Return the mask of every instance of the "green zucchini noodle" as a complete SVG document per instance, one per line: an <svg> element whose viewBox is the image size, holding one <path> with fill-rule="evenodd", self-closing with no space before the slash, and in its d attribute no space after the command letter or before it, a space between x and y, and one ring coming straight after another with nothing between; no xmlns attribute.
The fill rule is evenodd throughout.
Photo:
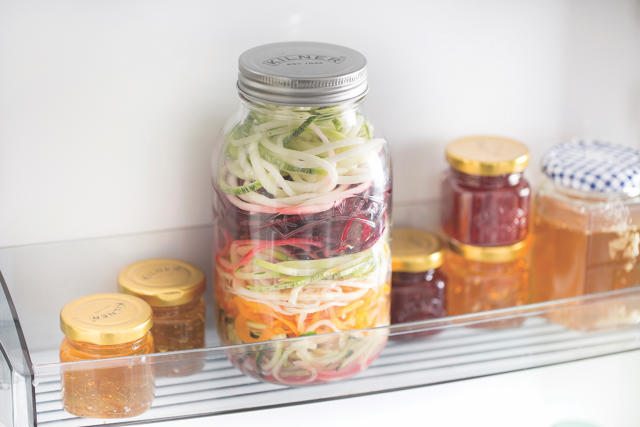
<svg viewBox="0 0 640 427"><path fill-rule="evenodd" d="M252 112L225 135L222 161L217 181L219 188L236 207L250 212L294 214L320 212L328 209L336 203L351 195L365 191L369 188L374 177L370 166L379 162L379 155L386 143L384 139L371 137L372 131L371 126L360 113L352 113L352 120L340 120L331 107L292 114L286 119L276 114ZM284 111L289 107L278 107Z"/></svg>
<svg viewBox="0 0 640 427"><path fill-rule="evenodd" d="M371 361L376 358L386 343L386 332L377 330L369 331L355 331L347 334L333 335L321 335L310 338L288 342L277 341L266 344L259 350L255 364L250 368L256 370L255 374L262 378L271 380L279 383L299 385L337 380L344 378L367 368Z"/></svg>
<svg viewBox="0 0 640 427"><path fill-rule="evenodd" d="M373 130L355 104L317 108L252 105L223 136L221 153L214 167L214 203L219 239L216 243L214 296L218 331L223 344L251 344L256 351L244 349L229 353L232 361L240 370L267 381L294 385L329 381L354 375L372 363L386 343L386 332L370 328L389 325L391 263L388 235L391 193L386 140L373 137ZM282 340L297 337L305 339L289 341Z"/></svg>
<svg viewBox="0 0 640 427"><path fill-rule="evenodd" d="M371 248L359 253L315 260L289 260L274 262L283 257L274 249L267 249L257 254L250 263L230 272L222 267L223 263L219 261L216 271L219 287L224 299L235 296L268 306L276 312L288 316L295 316L299 334L315 332L317 328L323 326L332 331L341 330L328 320L317 321L308 327L303 327L309 315L327 310L332 307L342 307L361 299L370 291L377 293L386 285L390 273L388 259L389 249L385 239L381 239ZM251 249L250 245L234 247L230 252L229 262L234 265ZM379 324L370 324L369 327L378 326L389 323L385 316L381 316Z"/></svg>

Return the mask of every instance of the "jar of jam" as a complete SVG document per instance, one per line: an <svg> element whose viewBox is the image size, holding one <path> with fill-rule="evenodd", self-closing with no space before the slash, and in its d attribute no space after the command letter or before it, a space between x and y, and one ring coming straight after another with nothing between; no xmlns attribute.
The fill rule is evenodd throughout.
<svg viewBox="0 0 640 427"><path fill-rule="evenodd" d="M141 299L129 295L117 294L97 294L76 299L65 306L60 313L61 328L65 336L60 347L60 361L65 362L148 354L153 352L154 346L150 330L152 326L152 312L150 306ZM82 417L116 418L136 416L143 413L151 406L154 394L154 385L152 367L145 358L127 358L107 363L101 362L99 366L80 364L62 367L62 399L65 410L74 415Z"/></svg>
<svg viewBox="0 0 640 427"><path fill-rule="evenodd" d="M640 285L640 150L603 142L578 140L553 147L543 158L543 171L545 179L536 197L535 210L533 218L535 239L532 257L533 300L537 302L578 296ZM590 319L582 317L567 321L577 328L588 328L612 316L627 315L624 307L611 308L611 313L593 313Z"/></svg>
<svg viewBox="0 0 640 427"><path fill-rule="evenodd" d="M206 288L205 276L201 269L184 261L169 259L153 259L135 263L125 268L118 274L118 284L120 291L142 298L153 308L153 326L152 331L155 342L155 351L162 352L203 348L205 344L205 303L202 296ZM200 370L204 363L204 359L194 354L189 354L170 358L164 358L162 363L158 364L156 374L161 375L185 375Z"/></svg>
<svg viewBox="0 0 640 427"><path fill-rule="evenodd" d="M443 248L439 239L434 235L422 230L407 228L394 228L392 232L392 269L391 324L424 320L446 316L445 303L445 292L447 277L441 270L443 259Z"/></svg>
<svg viewBox="0 0 640 427"><path fill-rule="evenodd" d="M451 166L442 183L441 200L441 221L443 229L448 236L463 244L481 246L502 246L514 244L525 239L527 235L530 199L530 185L522 175L529 161L529 149L523 144L514 140L492 136L474 136L455 140L446 146L446 158Z"/></svg>
<svg viewBox="0 0 640 427"><path fill-rule="evenodd" d="M512 245L492 247L473 246L450 240L449 245L449 250L446 255L444 269L449 279L447 289L447 302L446 307L448 315L459 315L511 307L526 304L529 297L529 266L527 258L528 241L522 241ZM507 321L492 322L490 326L513 326L519 322Z"/></svg>

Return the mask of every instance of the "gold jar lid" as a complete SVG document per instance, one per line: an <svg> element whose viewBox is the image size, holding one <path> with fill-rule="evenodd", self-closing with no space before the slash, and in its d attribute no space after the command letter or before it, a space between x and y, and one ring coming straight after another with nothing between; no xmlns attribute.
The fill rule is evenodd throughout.
<svg viewBox="0 0 640 427"><path fill-rule="evenodd" d="M433 234L422 230L410 228L393 228L392 233L392 243L391 247L392 257L392 270L399 272L421 272L441 267L443 260L443 249L439 238Z"/></svg>
<svg viewBox="0 0 640 427"><path fill-rule="evenodd" d="M489 263L500 263L513 261L524 255L528 245L528 241L524 240L512 245L502 246L493 246L489 247L469 245L458 242L451 239L447 242L450 250L468 260Z"/></svg>
<svg viewBox="0 0 640 427"><path fill-rule="evenodd" d="M461 172L472 175L495 176L522 172L527 167L530 157L529 149L522 143L512 139L494 136L472 136L451 141L446 148L446 159L453 168Z"/></svg>
<svg viewBox="0 0 640 427"><path fill-rule="evenodd" d="M152 328L152 309L145 301L133 296L115 293L91 295L79 298L70 302L63 307L60 314L61 329L65 336L75 341L85 342L100 345L114 345L135 341L143 337Z"/></svg>
<svg viewBox="0 0 640 427"><path fill-rule="evenodd" d="M171 259L151 259L132 264L122 270L118 276L118 288L123 292L134 295L143 299L152 306L159 307L174 306L189 303L203 294L206 288L205 276L202 270L191 264L183 261Z"/></svg>

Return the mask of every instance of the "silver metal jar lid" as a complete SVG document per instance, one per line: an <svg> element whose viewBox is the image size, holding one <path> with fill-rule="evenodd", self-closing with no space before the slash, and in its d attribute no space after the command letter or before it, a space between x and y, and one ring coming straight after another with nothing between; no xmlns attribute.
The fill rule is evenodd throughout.
<svg viewBox="0 0 640 427"><path fill-rule="evenodd" d="M313 42L283 42L263 45L245 51L239 58L239 66L238 89L241 95L249 99L283 105L300 106L315 106L334 105L366 95L367 89L366 57L352 49L332 44Z"/></svg>

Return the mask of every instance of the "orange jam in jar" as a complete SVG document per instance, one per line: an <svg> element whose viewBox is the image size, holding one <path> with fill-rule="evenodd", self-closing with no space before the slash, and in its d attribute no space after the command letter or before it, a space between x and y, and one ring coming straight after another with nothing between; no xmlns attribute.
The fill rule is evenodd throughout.
<svg viewBox="0 0 640 427"><path fill-rule="evenodd" d="M640 197L633 204L618 200L592 197L576 192L563 194L546 181L538 193L534 218L536 242L533 253L533 280L535 301L546 301L584 295L640 285Z"/></svg>
<svg viewBox="0 0 640 427"><path fill-rule="evenodd" d="M527 249L528 243L526 240L513 245L493 247L481 247L462 244L454 241L449 242L449 250L446 255L444 267L449 279L446 298L448 315L458 315L505 308L527 304L529 296L529 266L527 258ZM522 322L519 318L515 320L491 322L489 326L502 327L513 326Z"/></svg>
<svg viewBox="0 0 640 427"><path fill-rule="evenodd" d="M154 346L150 329L152 325L152 312L150 306L142 300L133 296L118 294L97 294L77 299L65 305L60 314L61 328L65 336L60 347L60 361L67 362L149 354L153 352ZM62 367L62 398L65 410L74 415L84 417L114 418L131 417L144 413L151 406L154 395L154 385L152 365L144 358L126 358L92 364L73 364Z"/></svg>
<svg viewBox="0 0 640 427"><path fill-rule="evenodd" d="M578 140L555 146L549 150L543 159L544 182L537 193L533 218L535 239L532 255L532 286L534 302L540 302L568 298L621 289L640 285L640 150L604 142L588 140ZM600 304L598 310L590 306L570 308L580 303L574 302L565 310L557 310L549 316L552 320L575 329L596 329L622 322L636 323L640 313L618 300L607 305Z"/></svg>
<svg viewBox="0 0 640 427"><path fill-rule="evenodd" d="M202 270L191 264L183 261L170 259L152 259L132 264L121 271L118 276L118 283L120 291L142 298L153 308L153 326L152 331L155 342L155 351L160 352L187 350L205 347L205 303L202 296L206 288L205 276ZM185 354L163 358L156 368L156 375L177 376L190 374L200 370L205 362L201 354Z"/></svg>

